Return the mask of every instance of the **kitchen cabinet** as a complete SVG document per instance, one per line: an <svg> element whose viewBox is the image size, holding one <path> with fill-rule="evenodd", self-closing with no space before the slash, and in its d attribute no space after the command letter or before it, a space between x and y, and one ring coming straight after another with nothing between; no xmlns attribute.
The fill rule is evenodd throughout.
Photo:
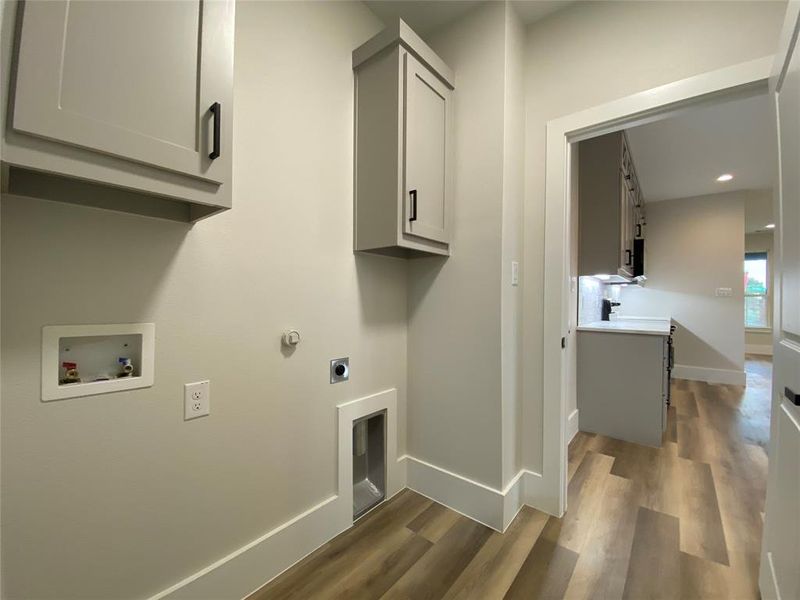
<svg viewBox="0 0 800 600"><path fill-rule="evenodd" d="M21 13L14 64L8 57L3 66L3 77L13 91L3 125L4 189L11 193L69 200L69 195L86 203L106 201L104 207L189 221L231 207L234 0L163 2L60 1L7 3ZM3 44L10 43L5 27L15 20L4 14Z"/></svg>
<svg viewBox="0 0 800 600"><path fill-rule="evenodd" d="M450 251L453 193L452 172L452 100L454 76L450 68L400 19L353 52L356 115L355 148L354 250L408 257L436 254L448 255Z"/></svg>
<svg viewBox="0 0 800 600"><path fill-rule="evenodd" d="M632 156L624 132L618 132L579 142L579 275L610 275L612 280L623 281L644 275L644 263L643 259L645 226L644 203Z"/></svg>
<svg viewBox="0 0 800 600"><path fill-rule="evenodd" d="M657 447L661 446L667 422L667 406L669 379L669 321L664 320L664 324L654 328L663 330L641 333L641 324L633 324L630 331L625 330L622 323L610 322L578 327L577 339L577 397L580 430L603 435L626 441ZM609 328L600 328L607 323Z"/></svg>
<svg viewBox="0 0 800 600"><path fill-rule="evenodd" d="M662 367L662 431L666 431L668 415L668 409L671 399L671 392L670 388L671 382L671 372L673 367L672 362L671 351L672 345L671 338L667 338L663 340Z"/></svg>

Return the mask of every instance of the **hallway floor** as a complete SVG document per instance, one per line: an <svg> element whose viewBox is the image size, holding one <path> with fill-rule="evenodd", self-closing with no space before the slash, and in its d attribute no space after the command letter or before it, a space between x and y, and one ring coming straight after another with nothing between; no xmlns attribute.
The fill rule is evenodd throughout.
<svg viewBox="0 0 800 600"><path fill-rule="evenodd" d="M758 570L767 470L766 448L769 432L771 362L765 357L747 356L747 388L681 380L673 381L673 399L664 446L658 450L580 431L570 445L568 512L560 520L525 506L503 535L407 489L250 597L254 600L294 598L402 599L465 598L476 599L527 598L615 598L734 599L758 598Z"/></svg>

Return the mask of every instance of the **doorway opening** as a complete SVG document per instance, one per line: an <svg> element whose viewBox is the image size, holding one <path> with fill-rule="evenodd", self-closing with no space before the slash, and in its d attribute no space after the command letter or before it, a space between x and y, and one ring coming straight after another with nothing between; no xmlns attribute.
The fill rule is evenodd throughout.
<svg viewBox="0 0 800 600"><path fill-rule="evenodd" d="M578 144L582 141L652 123L696 109L713 106L764 95L767 90L772 61L768 58L738 65L674 83L555 120L547 124L547 154L545 244L544 394L543 421L543 457L542 482L553 504L544 508L560 515L566 510L568 462L567 458L568 396L575 388L575 374L568 358L571 354L562 350L563 346L575 348L576 323L569 320L575 306L569 302L578 289L577 280L572 277L574 223L571 219L579 157Z"/></svg>
<svg viewBox="0 0 800 600"><path fill-rule="evenodd" d="M769 247L756 246L770 235L775 138L766 83L769 70L763 66L753 85L732 85L714 92L653 107L648 113L619 114L608 124L586 124L602 111L572 117L585 125L572 130L561 124L564 179L552 181L548 162L548 235L559 216L564 243L546 242L548 252L561 251L560 305L548 306L566 333L566 352L546 351L560 369L545 369L560 395L545 394L546 402L557 399L565 433L561 449L569 458L563 471L570 498L576 499L572 514L566 505L565 524L584 517L591 494L596 505L624 503L627 510L608 528L623 533L645 527L637 519L659 521L659 527L679 533L679 544L664 550L664 561L681 555L724 565L720 576L749 573L745 585L758 598L758 551L764 523L748 516L765 510L771 393L770 357L754 355L744 330L757 319L763 330L769 328ZM550 188L557 188L564 202L563 211L551 208ZM548 129L548 150L558 151L556 124ZM560 264L545 260L555 280ZM587 486L598 478L604 482L592 491ZM746 557L738 552L743 546L752 551Z"/></svg>

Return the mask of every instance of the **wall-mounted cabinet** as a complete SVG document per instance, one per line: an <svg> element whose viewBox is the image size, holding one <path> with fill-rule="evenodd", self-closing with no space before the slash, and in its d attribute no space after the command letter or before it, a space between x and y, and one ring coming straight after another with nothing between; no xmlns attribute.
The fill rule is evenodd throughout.
<svg viewBox="0 0 800 600"><path fill-rule="evenodd" d="M197 219L231 207L234 0L165 2L80 2L61 1L9 3L3 18L3 83L9 82L10 102L4 97L3 150L3 191L188 221ZM17 25L18 43L12 48L12 26ZM13 8L20 12L14 20Z"/></svg>
<svg viewBox="0 0 800 600"><path fill-rule="evenodd" d="M450 251L453 189L452 178L452 98L454 77L452 71L401 19L394 26L386 29L353 52L356 112L355 153L354 250L401 256L413 256L431 254L448 255Z"/></svg>
<svg viewBox="0 0 800 600"><path fill-rule="evenodd" d="M626 280L644 276L644 238L645 230L644 201L631 154L624 132L618 132L579 142L579 275L608 275L615 279Z"/></svg>

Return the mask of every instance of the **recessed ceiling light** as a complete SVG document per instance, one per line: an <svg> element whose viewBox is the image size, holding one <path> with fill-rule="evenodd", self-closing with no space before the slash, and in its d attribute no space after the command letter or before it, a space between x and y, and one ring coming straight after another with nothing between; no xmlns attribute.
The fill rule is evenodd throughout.
<svg viewBox="0 0 800 600"><path fill-rule="evenodd" d="M775 228L775 224L773 223L769 224L768 224L764 227L767 229L773 229Z"/></svg>
<svg viewBox="0 0 800 600"><path fill-rule="evenodd" d="M733 175L728 173L719 176L717 179L718 182L724 182L729 181L733 179Z"/></svg>

